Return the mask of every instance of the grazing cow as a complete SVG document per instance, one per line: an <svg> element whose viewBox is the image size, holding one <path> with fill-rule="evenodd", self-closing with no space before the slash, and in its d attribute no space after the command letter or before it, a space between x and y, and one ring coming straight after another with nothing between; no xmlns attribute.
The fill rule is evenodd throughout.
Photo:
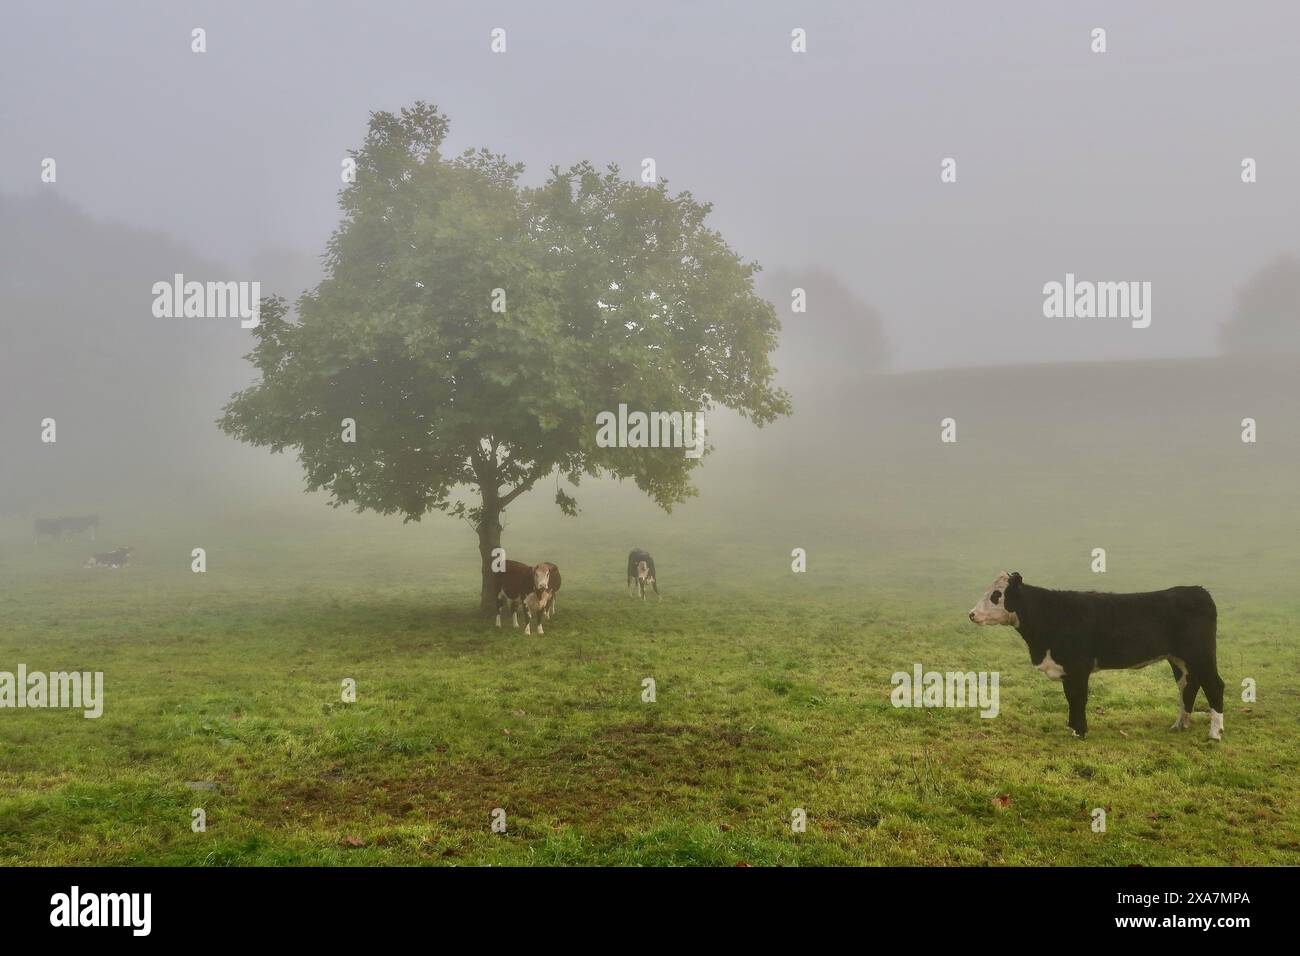
<svg viewBox="0 0 1300 956"><path fill-rule="evenodd" d="M518 627L518 609L523 606L527 618L525 632L530 635L533 613L537 614L538 634L543 635L542 614L550 598L548 587L549 572L540 565L536 567L507 559L505 571L494 573L498 592L498 613L496 617L496 626L501 627L501 608L503 602L508 602L512 612L513 626Z"/></svg>
<svg viewBox="0 0 1300 956"><path fill-rule="evenodd" d="M645 600L645 591L647 586L652 587L657 596L661 597L657 584L654 560L648 552L640 549L634 549L629 553L627 571L627 582L629 589L636 585L642 600Z"/></svg>
<svg viewBox="0 0 1300 956"><path fill-rule="evenodd" d="M95 555L82 564L84 568L122 568L129 564L130 556L134 549L133 547L122 547L110 552Z"/></svg>
<svg viewBox="0 0 1300 956"><path fill-rule="evenodd" d="M545 615L547 619L552 618L556 612L556 598L561 585L561 576L557 565L549 562L543 562L537 566L538 576L536 580L540 583L543 579L540 572L545 571L546 579L545 590L549 593L545 605Z"/></svg>
<svg viewBox="0 0 1300 956"><path fill-rule="evenodd" d="M82 516L49 518L37 518L34 523L35 543L39 543L40 536L45 535L65 540L74 534L78 534L89 531L90 535L90 540L95 541L100 519L98 515L86 515Z"/></svg>
<svg viewBox="0 0 1300 956"><path fill-rule="evenodd" d="M1068 727L1078 738L1087 735L1086 704L1090 672L1105 669L1137 669L1163 659L1170 662L1181 696L1180 714L1172 729L1190 728L1190 716L1198 690L1203 689L1210 706L1209 738L1219 740L1222 734L1224 682L1217 671L1216 650L1217 609L1211 595L1202 587L1176 587L1156 592L1123 594L1050 590L1025 584L1019 572L1002 573L968 615L973 623L1014 626L1028 645L1031 662L1049 678L1062 680L1069 711Z"/></svg>

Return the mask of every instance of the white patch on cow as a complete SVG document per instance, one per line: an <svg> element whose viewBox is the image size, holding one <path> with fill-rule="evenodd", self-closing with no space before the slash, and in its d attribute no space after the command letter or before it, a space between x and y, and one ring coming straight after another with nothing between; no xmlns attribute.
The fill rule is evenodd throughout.
<svg viewBox="0 0 1300 956"><path fill-rule="evenodd" d="M1215 740L1221 740L1224 723L1224 717L1222 713L1215 711L1211 708L1210 715L1209 738Z"/></svg>
<svg viewBox="0 0 1300 956"><path fill-rule="evenodd" d="M496 616L495 623L499 629L502 625L501 618L501 614L498 612Z"/></svg>
<svg viewBox="0 0 1300 956"><path fill-rule="evenodd" d="M518 616L517 609L512 608L512 626L516 628L518 627Z"/></svg>
<svg viewBox="0 0 1300 956"><path fill-rule="evenodd" d="M1180 691L1184 690L1187 684L1188 669L1185 661L1178 657L1170 656L1167 659L1180 670L1180 675L1177 681L1177 685Z"/></svg>
<svg viewBox="0 0 1300 956"><path fill-rule="evenodd" d="M1037 668L1048 677L1055 680L1062 679L1065 673L1064 668L1052 659L1050 650L1049 648L1042 662L1037 665Z"/></svg>
<svg viewBox="0 0 1300 956"><path fill-rule="evenodd" d="M1191 724L1191 719L1188 713L1180 708L1179 717L1171 727L1170 730L1185 730L1190 728Z"/></svg>
<svg viewBox="0 0 1300 956"><path fill-rule="evenodd" d="M1008 625L1018 627L1020 622L1016 613L1007 611L1005 607L1005 591L1010 582L1010 574L1004 571L997 578L985 594L968 614L969 619L975 623L989 625Z"/></svg>

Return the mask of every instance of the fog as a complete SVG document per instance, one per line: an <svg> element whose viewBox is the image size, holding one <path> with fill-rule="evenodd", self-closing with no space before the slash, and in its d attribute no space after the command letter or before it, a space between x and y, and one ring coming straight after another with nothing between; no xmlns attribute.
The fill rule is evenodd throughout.
<svg viewBox="0 0 1300 956"><path fill-rule="evenodd" d="M1293 121L1300 52L1300 7L1288 2L1057 5L1027 2L997 4L723 3L291 3L8 3L0 45L5 81L0 87L0 329L5 508L88 505L146 474L183 484L215 467L246 475L250 462L284 478L294 469L236 444L211 426L226 398L253 375L241 358L252 338L234 322L171 322L150 315L150 284L183 271L204 279L254 280L291 301L319 278L319 257L339 218L340 162L363 138L369 113L429 100L452 119L447 153L484 145L528 166L525 181L539 184L552 164L617 163L632 177L651 156L662 179L715 205L711 222L741 256L765 266L759 283L789 330L776 362L796 401L824 387L817 355L847 376L957 367L1213 356L1247 282L1298 248L1300 129ZM1083 280L1151 283L1149 328L1112 318L1045 319L1042 287L1071 273ZM31 423L73 407L88 409L65 433L88 439L56 461L29 455ZM808 313L791 314L789 289L807 287ZM491 30L507 30L507 53L490 52ZM206 29L207 53L191 53L192 28ZM791 52L793 28L807 30L807 53ZM1257 160L1258 182L1242 183L1243 158ZM1094 27L1106 28L1106 53L1089 49ZM956 159L956 182L941 182L941 161ZM41 182L44 158L57 160L57 181ZM753 430L731 429L737 443L755 439Z"/></svg>

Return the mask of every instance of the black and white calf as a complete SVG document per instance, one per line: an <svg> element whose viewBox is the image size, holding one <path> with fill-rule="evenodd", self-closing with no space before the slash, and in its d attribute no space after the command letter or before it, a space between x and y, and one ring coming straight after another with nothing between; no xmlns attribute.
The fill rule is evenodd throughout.
<svg viewBox="0 0 1300 956"><path fill-rule="evenodd" d="M630 590L634 586L638 589L641 599L645 600L645 592L647 587L652 587L656 595L661 597L658 587L654 561L649 553L640 549L634 549L629 553L627 568L627 583Z"/></svg>
<svg viewBox="0 0 1300 956"><path fill-rule="evenodd" d="M1198 690L1203 689L1210 706L1209 738L1217 740L1222 736L1224 683L1217 671L1216 652L1217 609L1211 595L1202 587L1176 587L1156 592L1121 594L1049 590L1025 584L1019 572L1002 573L968 615L973 623L1014 626L1028 645L1031 662L1049 678L1062 680L1069 708L1069 729L1080 738L1087 733L1086 707L1089 673L1099 669L1137 669L1160 660L1168 660L1181 693L1180 714L1172 729L1187 729Z"/></svg>
<svg viewBox="0 0 1300 956"><path fill-rule="evenodd" d="M86 568L122 568L129 565L130 557L135 548L127 546L118 548L111 552L96 554L84 562L82 566Z"/></svg>

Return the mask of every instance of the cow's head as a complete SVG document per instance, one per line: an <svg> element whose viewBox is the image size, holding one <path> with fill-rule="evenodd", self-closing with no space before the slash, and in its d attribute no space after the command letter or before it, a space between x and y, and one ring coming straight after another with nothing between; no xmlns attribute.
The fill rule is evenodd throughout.
<svg viewBox="0 0 1300 956"><path fill-rule="evenodd" d="M1019 572L1002 572L984 595L968 614L969 620L978 624L1019 626L1020 621L1016 610L1022 578Z"/></svg>
<svg viewBox="0 0 1300 956"><path fill-rule="evenodd" d="M550 580L550 567L546 564L539 564L533 568L534 578L534 589L539 595L543 592L549 590Z"/></svg>
<svg viewBox="0 0 1300 956"><path fill-rule="evenodd" d="M648 580L650 576L647 561L642 560L637 563L637 578L640 580Z"/></svg>

